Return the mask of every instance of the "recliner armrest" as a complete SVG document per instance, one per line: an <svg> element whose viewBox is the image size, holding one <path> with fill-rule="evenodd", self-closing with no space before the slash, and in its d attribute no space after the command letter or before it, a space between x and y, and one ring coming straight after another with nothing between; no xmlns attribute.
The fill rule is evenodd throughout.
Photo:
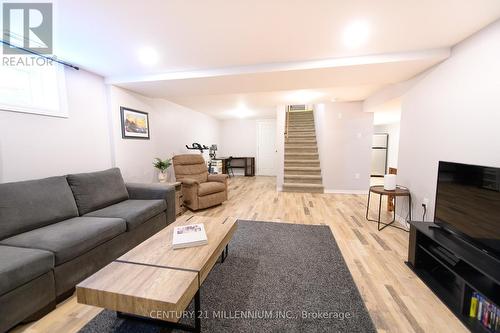
<svg viewBox="0 0 500 333"><path fill-rule="evenodd" d="M208 177L208 181L211 182L218 182L225 183L228 177L226 174L209 174Z"/></svg>
<svg viewBox="0 0 500 333"><path fill-rule="evenodd" d="M166 213L167 215L167 223L175 222L175 187L171 185L158 183L149 184L139 183L126 183L126 187L129 194L130 199L137 200L157 200L162 199L166 201L167 207Z"/></svg>
<svg viewBox="0 0 500 333"><path fill-rule="evenodd" d="M184 178L177 181L180 181L182 184L190 186L195 185L199 185L199 181L198 181L194 179L186 178Z"/></svg>

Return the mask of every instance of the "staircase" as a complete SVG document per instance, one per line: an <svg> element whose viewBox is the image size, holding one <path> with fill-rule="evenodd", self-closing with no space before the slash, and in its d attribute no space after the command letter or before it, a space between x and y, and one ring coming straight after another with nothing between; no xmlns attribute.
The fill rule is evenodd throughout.
<svg viewBox="0 0 500 333"><path fill-rule="evenodd" d="M283 191L290 192L312 192L323 193L323 189L321 173L314 122L313 111L291 111L287 112L287 128L285 136L284 182L283 187Z"/></svg>

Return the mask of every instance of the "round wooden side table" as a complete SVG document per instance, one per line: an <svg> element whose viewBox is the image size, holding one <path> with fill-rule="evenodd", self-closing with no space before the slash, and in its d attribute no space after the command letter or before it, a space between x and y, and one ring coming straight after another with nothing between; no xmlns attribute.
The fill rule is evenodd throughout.
<svg viewBox="0 0 500 333"><path fill-rule="evenodd" d="M409 190L405 188L398 187L394 190L385 190L381 184L376 186L371 186L369 190L367 206L366 213L366 219L370 221L377 222L378 232L389 226L400 229L406 231L406 229L393 225L395 221L396 213L396 198L394 199L394 203L393 218L391 222L387 223L381 222L381 214L382 196L387 195L385 196L404 197L408 197L408 203L409 219L412 220L411 210L412 204L411 199L411 195ZM371 192L379 195L378 219L374 220L369 218L369 212ZM379 227L383 224L383 228Z"/></svg>

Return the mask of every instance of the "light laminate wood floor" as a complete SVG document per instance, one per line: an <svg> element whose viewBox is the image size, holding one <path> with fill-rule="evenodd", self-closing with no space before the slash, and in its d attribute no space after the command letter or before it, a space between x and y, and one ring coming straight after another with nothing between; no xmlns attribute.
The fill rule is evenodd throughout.
<svg viewBox="0 0 500 333"><path fill-rule="evenodd" d="M376 223L368 222L364 218L367 195L360 195L291 193L275 192L275 177L236 177L229 180L229 200L222 205L193 214L208 216L229 216L244 219L290 223L313 224L324 224L330 226L363 299L379 332L469 332L460 322L412 272L404 263L407 256L408 234L400 230L388 228L378 233ZM36 322L14 328L15 332L35 333L46 332L62 332L67 333L76 332L102 310L98 308L77 304L74 296L57 306L55 310ZM373 213L375 214L375 201Z"/></svg>

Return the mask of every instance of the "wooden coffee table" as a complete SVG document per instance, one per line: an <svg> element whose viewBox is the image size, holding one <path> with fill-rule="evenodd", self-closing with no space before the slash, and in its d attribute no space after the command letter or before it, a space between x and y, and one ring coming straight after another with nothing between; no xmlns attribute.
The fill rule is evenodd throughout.
<svg viewBox="0 0 500 333"><path fill-rule="evenodd" d="M199 288L219 258L224 261L228 253L228 245L236 229L236 218L212 218L197 216L182 217L88 278L76 286L77 298L78 303L96 306L116 311L119 316L137 320L152 322L162 326L200 332L200 301ZM203 223L208 237L208 245L174 250L172 246L172 238L174 226ZM194 327L177 323L193 298L195 302L195 322Z"/></svg>

